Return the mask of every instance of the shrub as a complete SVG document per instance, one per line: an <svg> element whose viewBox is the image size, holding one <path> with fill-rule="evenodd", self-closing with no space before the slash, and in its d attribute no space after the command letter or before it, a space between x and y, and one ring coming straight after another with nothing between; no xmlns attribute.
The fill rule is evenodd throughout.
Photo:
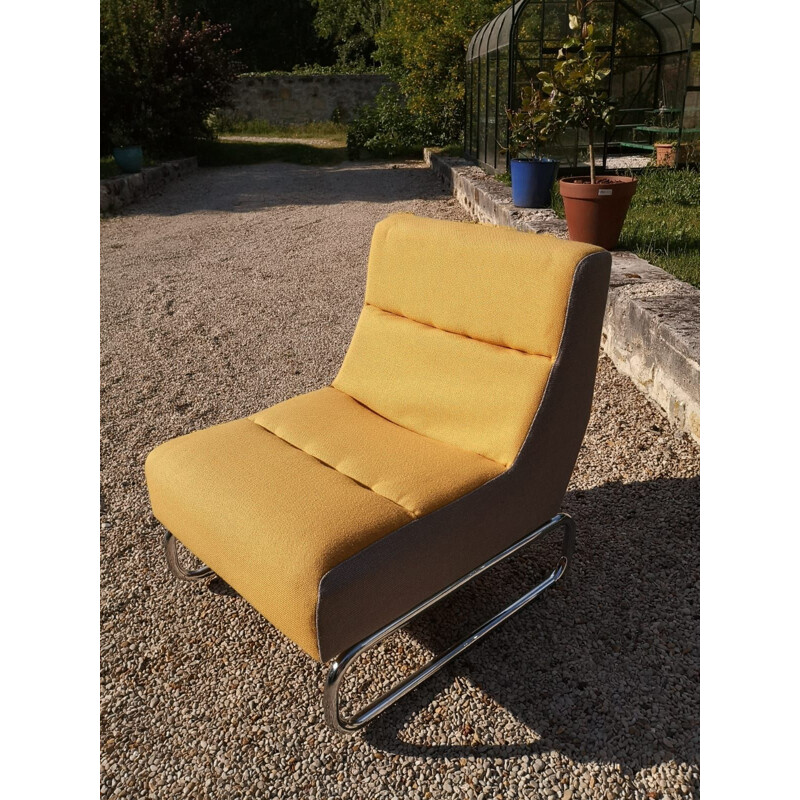
<svg viewBox="0 0 800 800"><path fill-rule="evenodd" d="M383 68L395 81L405 99L405 107L413 118L430 131L436 142L427 140L424 144L445 143L458 140L463 133L466 48L474 33L497 12L508 5L507 0L389 0L389 12L376 36L378 47L376 55Z"/></svg>
<svg viewBox="0 0 800 800"><path fill-rule="evenodd" d="M508 149L512 158L540 158L546 146L562 132L563 128L557 108L550 97L545 95L532 80L529 86L523 87L519 109L506 108L506 113L510 126L510 139Z"/></svg>
<svg viewBox="0 0 800 800"><path fill-rule="evenodd" d="M295 64L316 61L328 65L336 59L333 43L319 37L315 29L315 10L312 0L177 0L178 16L192 16L199 11L203 19L231 24L231 33L226 39L231 47L239 50L239 60L243 62L242 72L260 72L276 70L291 70Z"/></svg>
<svg viewBox="0 0 800 800"><path fill-rule="evenodd" d="M413 113L398 88L390 84L381 88L373 104L361 107L347 128L347 144L348 156L352 159L357 159L363 149L376 156L383 157L416 154L425 146L446 144L451 141L449 132L442 129L439 120L422 113Z"/></svg>
<svg viewBox="0 0 800 800"><path fill-rule="evenodd" d="M113 145L142 144L155 153L164 154L190 150L195 139L212 136L207 121L213 109L229 103L232 82L238 71L234 53L223 46L222 41L229 31L229 26L211 24L201 20L199 15L183 20L175 13L172 0L101 0L101 151L108 152Z"/></svg>

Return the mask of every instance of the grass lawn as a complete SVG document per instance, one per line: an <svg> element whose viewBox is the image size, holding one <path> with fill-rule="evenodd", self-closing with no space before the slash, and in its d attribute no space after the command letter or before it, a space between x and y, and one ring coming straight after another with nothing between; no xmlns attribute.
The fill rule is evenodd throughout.
<svg viewBox="0 0 800 800"><path fill-rule="evenodd" d="M652 167L638 174L638 185L625 221L618 249L631 251L682 280L700 288L700 174L694 171L666 169ZM563 202L556 183L553 188L552 205L558 216L564 217ZM506 172L495 176L502 183L510 186L510 178Z"/></svg>
<svg viewBox="0 0 800 800"><path fill-rule="evenodd" d="M700 284L700 174L694 171L650 168L640 174L636 193L633 198L622 232L619 247L631 251L685 281L699 288Z"/></svg>
<svg viewBox="0 0 800 800"><path fill-rule="evenodd" d="M346 138L346 126L340 123L328 122L316 122L288 125L276 125L263 120L236 120L223 118L216 126L217 133L222 136L229 135L261 136L278 138L324 139L344 145Z"/></svg>
<svg viewBox="0 0 800 800"><path fill-rule="evenodd" d="M311 123L306 125L276 126L255 120L249 123L242 123L220 132L220 139L196 142L195 149L199 166L206 167L248 165L276 161L281 161L306 165L330 165L339 163L347 158L345 145L346 133L344 126L333 123ZM100 179L109 178L121 174L111 155L100 158ZM292 142L258 141L262 137L322 140L326 141ZM158 162L145 157L145 166L150 166Z"/></svg>

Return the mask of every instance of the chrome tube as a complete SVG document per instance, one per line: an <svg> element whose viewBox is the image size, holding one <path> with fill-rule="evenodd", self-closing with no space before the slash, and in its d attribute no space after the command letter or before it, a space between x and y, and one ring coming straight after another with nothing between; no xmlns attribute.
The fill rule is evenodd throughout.
<svg viewBox="0 0 800 800"><path fill-rule="evenodd" d="M177 541L173 535L167 531L164 538L164 544L167 562L170 572L177 578L184 581L195 582L215 576L214 570L206 566L193 570L187 570L180 564L177 553Z"/></svg>
<svg viewBox="0 0 800 800"><path fill-rule="evenodd" d="M572 559L575 539L575 523L569 515L561 513L542 526L483 564L413 608L408 612L342 653L331 663L324 692L325 721L334 730L341 733L353 733L364 726L506 620L523 608L536 597L559 580L566 572ZM512 555L541 536L562 526L564 530L562 554L555 568L548 577L453 646L392 689L372 702L352 717L342 718L339 707L339 688L346 672L357 658L426 610L488 569Z"/></svg>

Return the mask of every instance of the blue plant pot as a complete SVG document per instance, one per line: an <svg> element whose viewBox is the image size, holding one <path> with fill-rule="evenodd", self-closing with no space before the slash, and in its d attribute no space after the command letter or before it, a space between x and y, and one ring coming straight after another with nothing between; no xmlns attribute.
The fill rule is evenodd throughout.
<svg viewBox="0 0 800 800"><path fill-rule="evenodd" d="M517 207L526 208L545 208L551 206L551 192L558 168L559 161L542 157L541 159L511 159L511 179L513 204Z"/></svg>
<svg viewBox="0 0 800 800"><path fill-rule="evenodd" d="M141 146L114 147L113 151L113 157L118 167L125 173L136 173L141 171L143 164L143 154Z"/></svg>

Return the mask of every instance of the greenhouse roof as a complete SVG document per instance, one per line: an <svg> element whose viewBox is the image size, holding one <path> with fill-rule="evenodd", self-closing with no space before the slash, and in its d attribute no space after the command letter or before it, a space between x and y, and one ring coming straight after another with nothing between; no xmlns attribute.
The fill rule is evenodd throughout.
<svg viewBox="0 0 800 800"><path fill-rule="evenodd" d="M652 29L659 40L662 53L686 50L690 45L689 36L694 44L699 41L699 0L615 0L621 6L640 19ZM514 18L530 0L518 0L478 30L469 43L467 54L467 61L475 59L482 54L500 49L508 45L511 38Z"/></svg>

